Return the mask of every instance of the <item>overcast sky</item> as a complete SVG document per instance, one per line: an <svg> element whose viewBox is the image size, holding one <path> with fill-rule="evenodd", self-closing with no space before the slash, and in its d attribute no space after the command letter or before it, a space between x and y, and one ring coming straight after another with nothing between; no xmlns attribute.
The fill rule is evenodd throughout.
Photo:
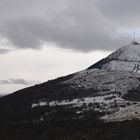
<svg viewBox="0 0 140 140"><path fill-rule="evenodd" d="M140 2L139 0L0 0L0 93L10 93L19 89L54 78L81 70L86 68L102 58L107 56L108 54L124 45L131 43L134 31L136 32L137 40L139 40L140 34L140 20L139 16L140 10L139 6Z"/></svg>

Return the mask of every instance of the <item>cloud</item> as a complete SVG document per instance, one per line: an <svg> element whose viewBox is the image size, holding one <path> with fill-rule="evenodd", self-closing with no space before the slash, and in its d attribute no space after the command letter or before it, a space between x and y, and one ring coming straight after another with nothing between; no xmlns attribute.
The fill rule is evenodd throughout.
<svg viewBox="0 0 140 140"><path fill-rule="evenodd" d="M134 15L135 17L139 17L138 13L140 11L138 6L139 2L136 0L123 0L125 1L117 0L119 1L113 0L65 0L19 0L0 0L0 35L5 38L9 40L11 44L17 48L21 49L30 48L37 49L41 48L42 44L46 42L52 43L60 47L78 50L81 51L104 50L111 50L127 43L130 42L130 37L126 34L120 34L120 29L124 28L125 26L129 26ZM127 18L128 23L124 22ZM132 8L132 7L136 6L136 9ZM130 9L130 11L125 9ZM137 22L135 19L135 23Z"/></svg>
<svg viewBox="0 0 140 140"><path fill-rule="evenodd" d="M0 80L0 84L2 85L11 84L24 85L26 86L31 85L39 84L41 82L37 81L33 81L22 79L9 79L7 80Z"/></svg>
<svg viewBox="0 0 140 140"><path fill-rule="evenodd" d="M4 54L10 52L12 50L4 49L0 49L0 54Z"/></svg>
<svg viewBox="0 0 140 140"><path fill-rule="evenodd" d="M139 5L140 5L140 1L136 0L98 0L98 6L100 9L100 10L104 15L105 16L109 18L113 21L120 24L118 25L120 26L124 26L135 27L139 26L140 22L139 15L140 10Z"/></svg>

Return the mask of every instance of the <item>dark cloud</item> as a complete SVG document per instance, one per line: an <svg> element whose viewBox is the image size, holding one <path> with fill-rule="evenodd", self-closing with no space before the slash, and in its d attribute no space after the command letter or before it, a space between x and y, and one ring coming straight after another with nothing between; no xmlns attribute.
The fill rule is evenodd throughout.
<svg viewBox="0 0 140 140"><path fill-rule="evenodd" d="M27 85L32 85L39 84L39 82L37 81L30 81L23 79L9 79L7 80L0 80L0 84L4 85L7 84L11 84L24 85L29 86Z"/></svg>
<svg viewBox="0 0 140 140"><path fill-rule="evenodd" d="M121 26L121 22L125 21L126 17L129 22L134 14L135 17L137 17L140 10L138 6L138 0L123 0L125 1L117 0L56 0L10 0L0 0L0 34L11 42L11 44L18 48L32 48L37 49L41 47L42 43L49 42L57 45L60 47L73 49L83 51L88 51L100 49L109 50L113 49L130 42L130 37L126 34L120 34L120 30L125 26ZM132 9L133 5L135 5L137 9Z"/></svg>

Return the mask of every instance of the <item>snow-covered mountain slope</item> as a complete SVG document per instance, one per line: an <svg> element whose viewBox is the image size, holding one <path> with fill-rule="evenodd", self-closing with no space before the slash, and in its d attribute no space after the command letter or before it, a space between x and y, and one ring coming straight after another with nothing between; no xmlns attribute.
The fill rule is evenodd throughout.
<svg viewBox="0 0 140 140"><path fill-rule="evenodd" d="M125 61L129 61L140 62L140 45L130 44L132 45L128 45L121 48L114 52L110 55L109 54L108 59L116 60Z"/></svg>
<svg viewBox="0 0 140 140"><path fill-rule="evenodd" d="M93 65L88 68L88 69L99 68L103 70L103 69L106 70L117 70L128 71L140 73L140 45L138 44L130 44L132 45L128 45L123 47L112 53L112 54L105 58Z"/></svg>
<svg viewBox="0 0 140 140"><path fill-rule="evenodd" d="M121 95L121 96L128 92L128 91L132 89L136 89L140 84L140 79L139 81L140 75L140 74L134 73L127 71L111 71L96 69L92 69L88 70L85 70L77 73L70 79L64 82L65 83L69 83L71 88L76 88L74 89L80 88L89 89L91 88L98 91L96 96L100 94L103 95L112 93L116 93Z"/></svg>

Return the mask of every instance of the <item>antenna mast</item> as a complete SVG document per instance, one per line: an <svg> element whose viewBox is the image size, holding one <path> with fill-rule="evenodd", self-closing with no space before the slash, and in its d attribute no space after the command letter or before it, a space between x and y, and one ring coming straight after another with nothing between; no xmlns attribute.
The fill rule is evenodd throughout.
<svg viewBox="0 0 140 140"><path fill-rule="evenodd" d="M135 45L139 45L140 43L139 44L136 40L136 35L135 31L133 35L133 39L132 43Z"/></svg>
<svg viewBox="0 0 140 140"><path fill-rule="evenodd" d="M135 41L136 37L135 35L136 35L134 31L133 42L135 45L136 39Z"/></svg>

